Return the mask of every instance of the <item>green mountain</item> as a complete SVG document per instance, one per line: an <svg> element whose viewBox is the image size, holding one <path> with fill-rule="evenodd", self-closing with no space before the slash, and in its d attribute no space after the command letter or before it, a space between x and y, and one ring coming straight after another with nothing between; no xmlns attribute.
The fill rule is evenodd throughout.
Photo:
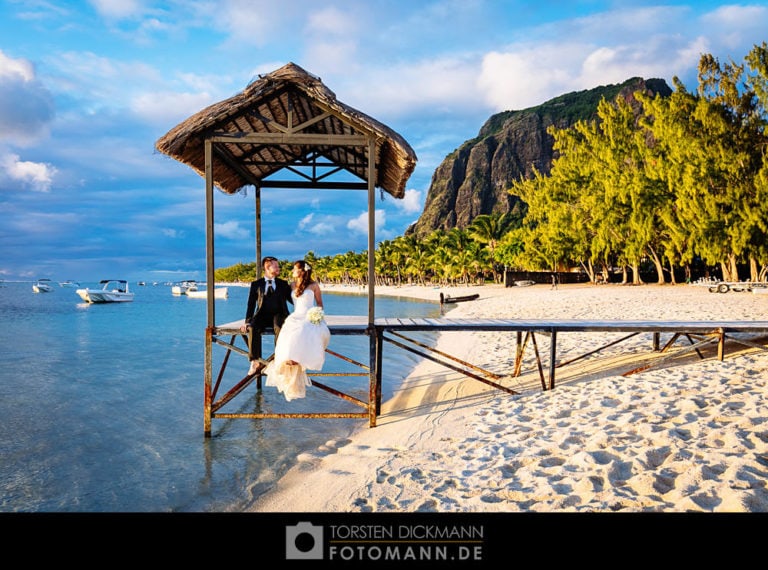
<svg viewBox="0 0 768 570"><path fill-rule="evenodd" d="M433 175L423 212L418 220L407 230L405 234L425 235L436 229L466 228L478 214L503 214L520 208L521 201L507 192L515 180L533 175L534 168L547 175L551 167L553 156L553 138L547 132L548 127L567 128L579 121L595 119L598 105L601 99L612 101L621 96L634 102L633 94L638 90L667 97L672 91L663 79L632 78L621 84L603 86L592 89L561 95L538 106L519 111L505 111L492 115L480 129L478 136L468 141L444 159Z"/></svg>

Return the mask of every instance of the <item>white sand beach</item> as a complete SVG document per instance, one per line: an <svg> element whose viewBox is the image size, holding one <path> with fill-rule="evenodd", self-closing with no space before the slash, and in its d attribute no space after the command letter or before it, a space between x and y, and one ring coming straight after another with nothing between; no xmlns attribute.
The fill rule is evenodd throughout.
<svg viewBox="0 0 768 570"><path fill-rule="evenodd" d="M620 375L660 355L651 351L651 334L642 334L558 370L555 390L543 391L532 349L526 350L522 376L511 377L515 356L515 333L442 333L436 348L506 377L500 382L520 393L513 396L425 359L405 381L384 376L384 381L404 384L384 405L376 428L364 425L348 440L331 442L299 458L299 463L249 509L258 512L768 512L768 407L766 400L768 352L728 342L724 361L718 361L714 347L705 349L703 360L693 352L629 376ZM441 291L452 296L479 293L480 299L448 306L450 317L675 320L768 320L768 295L747 292L711 293L704 287L685 285L584 285L512 287L490 286L439 289L423 287L377 288L376 293L435 300ZM627 333L561 333L558 337L558 361L565 361L607 344ZM549 339L541 334L537 338L546 373ZM691 346L687 338L680 338L674 347Z"/></svg>

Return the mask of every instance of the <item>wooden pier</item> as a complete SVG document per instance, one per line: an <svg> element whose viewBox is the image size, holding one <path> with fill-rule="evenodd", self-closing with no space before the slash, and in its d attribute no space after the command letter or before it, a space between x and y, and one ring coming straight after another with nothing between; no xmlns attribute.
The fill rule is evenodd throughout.
<svg viewBox="0 0 768 570"><path fill-rule="evenodd" d="M344 359L360 368L362 372L341 374L331 372L309 373L313 386L346 400L362 408L361 412L261 413L227 413L221 409L255 381L257 389L261 388L261 376L245 377L223 394L221 383L231 353L239 353L247 358L247 337L239 331L243 321L236 321L208 329L206 354L208 367L212 345L224 346L226 352L215 385L206 374L205 399L205 432L210 435L212 420L216 418L266 419L271 418L368 418L370 428L374 427L381 408L385 344L409 351L509 394L517 393L500 382L504 376L515 377L522 373L523 356L528 346L533 347L542 390L553 390L556 385L556 370L611 346L615 346L639 334L651 334L651 351L666 354L651 364L625 371L625 376L643 371L674 358L695 352L703 359L702 348L717 346L717 359L724 360L726 353L726 341L767 351L768 321L682 321L550 320L421 318L377 318L370 327L367 317L328 315L327 322L332 335L365 335L369 337L369 363L356 362L342 355L329 351L332 356ZM514 338L515 362L512 370L504 375L489 371L413 339L407 334L418 331L460 333L506 331ZM558 334L627 333L622 337L567 361L557 361ZM318 381L315 377L353 375L368 378L368 400L364 401ZM537 335L549 337L549 359L546 367L538 348ZM676 341L688 339L688 345L676 346ZM668 335L665 345L661 345L662 335Z"/></svg>

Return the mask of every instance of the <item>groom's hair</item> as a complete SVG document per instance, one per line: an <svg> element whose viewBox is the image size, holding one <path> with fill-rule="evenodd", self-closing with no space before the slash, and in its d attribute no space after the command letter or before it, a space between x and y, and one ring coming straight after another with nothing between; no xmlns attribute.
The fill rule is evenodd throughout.
<svg viewBox="0 0 768 570"><path fill-rule="evenodd" d="M274 261L278 261L277 258L276 258L272 256L265 256L262 260L262 267L263 267L269 262Z"/></svg>

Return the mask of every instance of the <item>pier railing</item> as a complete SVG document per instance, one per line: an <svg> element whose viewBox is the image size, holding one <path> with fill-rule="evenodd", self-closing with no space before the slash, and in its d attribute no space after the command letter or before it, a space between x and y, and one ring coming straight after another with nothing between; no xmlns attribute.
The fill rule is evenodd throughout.
<svg viewBox="0 0 768 570"><path fill-rule="evenodd" d="M556 385L556 370L619 344L642 333L651 333L651 351L659 354L652 361L625 371L622 375L627 376L664 364L675 358L694 353L705 359L703 349L716 346L717 359L724 360L726 340L750 348L767 350L768 321L657 321L470 319L438 318L377 318L371 327L366 317L329 315L326 319L332 335L366 335L369 341L368 364L329 350L329 356L343 360L357 368L359 372L308 372L312 386L361 408L361 412L340 412L256 413L225 412L224 408L252 384L261 389L261 375L246 376L227 389L222 386L230 355L239 354L248 357L248 336L240 331L243 320L209 328L206 335L206 357L204 425L206 436L210 436L212 420L216 418L268 419L273 418L368 418L370 428L375 426L381 407L385 344L416 354L503 392L517 394L504 380L521 376L524 356L529 346L533 351L542 390L553 390ZM491 332L509 332L515 338L515 357L513 369L504 374L488 370L412 338L408 334L419 331L456 333ZM564 361L557 359L557 341L560 334L597 332L628 333L599 347ZM321 382L316 377L357 376L368 379L367 401ZM224 347L225 353L214 384L212 371L212 349L214 345ZM544 358L539 348L538 337L549 338L548 359ZM662 335L668 335L662 347ZM689 343L678 346L680 339Z"/></svg>

